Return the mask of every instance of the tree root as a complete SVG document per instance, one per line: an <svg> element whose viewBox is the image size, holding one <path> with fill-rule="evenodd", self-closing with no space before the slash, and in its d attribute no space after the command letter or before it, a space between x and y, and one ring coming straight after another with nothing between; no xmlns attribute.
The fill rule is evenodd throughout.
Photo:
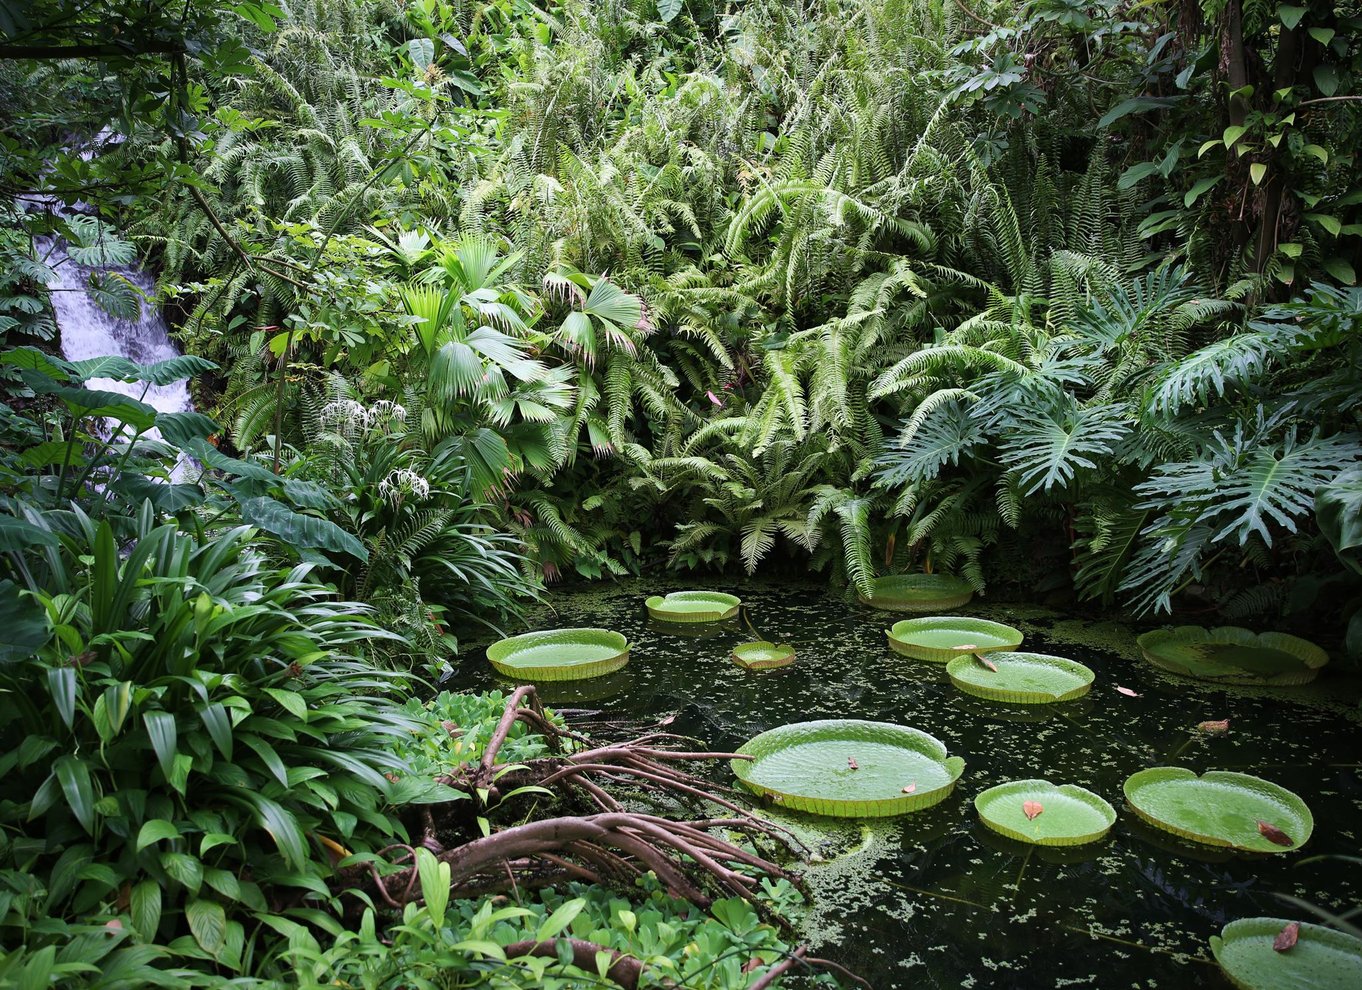
<svg viewBox="0 0 1362 990"><path fill-rule="evenodd" d="M774 840L791 849L805 850L785 829L754 816L729 796L737 793L682 769L681 762L745 759L743 755L693 749L694 740L664 732L650 732L627 741L598 745L549 719L529 685L512 693L480 760L439 779L494 808L511 789L532 785L554 789L587 808L587 813L523 822L445 849L436 836L438 814L422 813L423 835L417 844L391 846L379 855L396 853L385 876L375 863L367 868L379 900L396 909L421 897L414 846L424 846L449 866L452 897L475 897L578 881L626 888L651 871L670 895L708 909L716 896L736 896L755 903L762 879L785 879L799 885L799 878L779 865L715 832ZM722 808L730 815L681 821L630 809L606 788L613 785L670 802ZM495 761L517 720L547 739L551 755L510 771ZM620 987L636 987L643 968L639 961L617 954L608 974ZM803 948L764 976L761 986L768 986L795 966L841 967L805 957ZM506 950L508 955L556 956L556 940L517 943ZM569 939L576 963L594 971L598 945ZM467 807L467 801L447 805L451 817ZM789 931L787 920L769 916L767 920Z"/></svg>

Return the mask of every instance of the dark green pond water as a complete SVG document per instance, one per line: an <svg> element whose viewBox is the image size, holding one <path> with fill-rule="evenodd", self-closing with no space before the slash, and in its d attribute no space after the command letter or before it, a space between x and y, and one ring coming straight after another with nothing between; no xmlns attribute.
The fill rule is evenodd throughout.
<svg viewBox="0 0 1362 990"><path fill-rule="evenodd" d="M956 612L1015 624L1027 635L1022 649L1078 659L1097 673L1090 696L1061 706L1006 707L965 696L951 687L942 667L891 653L883 632L901 615L845 603L817 587L749 583L705 586L738 594L762 638L796 645L798 661L785 669L748 673L728 659L732 646L757 638L745 625L699 626L682 635L651 626L642 603L646 595L700 585L623 584L553 594L535 627L603 626L624 633L632 643L629 667L603 680L548 688L546 701L639 717L677 712L674 729L726 750L771 727L809 719L849 717L895 722L928 731L968 763L954 795L935 808L896 819L847 823L781 815L822 858L805 872L818 901L803 936L880 988L1055 987L1228 987L1211 960L1207 939L1231 919L1259 915L1308 917L1277 896L1294 895L1338 912L1361 902L1362 866L1311 858L1328 854L1358 855L1362 799L1362 735L1355 682L1334 677L1307 688L1264 690L1214 688L1165 675L1140 661L1128 628L1061 616L1040 608L972 604ZM1303 852L1253 859L1185 845L1143 825L1124 806L1121 784L1135 770L1163 765L1250 772L1288 787L1310 804L1317 826ZM1044 850L1012 843L984 830L974 811L973 796L994 784L1030 776L1086 786L1118 809L1117 825L1108 840L1074 851ZM464 687L502 686L478 651L469 651L456 680ZM1198 734L1198 722L1230 718L1227 736ZM1140 693L1132 699L1116 691L1118 684Z"/></svg>

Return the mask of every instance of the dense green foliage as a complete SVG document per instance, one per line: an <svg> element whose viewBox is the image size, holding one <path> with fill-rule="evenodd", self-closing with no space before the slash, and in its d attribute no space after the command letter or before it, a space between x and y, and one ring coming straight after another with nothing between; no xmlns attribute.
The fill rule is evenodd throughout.
<svg viewBox="0 0 1362 990"><path fill-rule="evenodd" d="M413 702L410 674L440 674L465 637L512 624L547 582L672 569L814 569L861 593L879 573L953 570L981 593L1075 598L1148 615L1189 609L1261 625L1298 626L1362 656L1362 289L1357 288L1362 21L1352 5L1197 0L1137 5L1075 0L562 1L350 0L219 5L31 0L0 13L0 541L0 692L16 715L0 729L0 929L24 933L25 954L0 960L0 987L30 965L72 980L98 963L105 984L201 982L205 973L385 987L442 966L448 986L529 978L546 959L527 956L496 977L496 946L545 925L617 935L680 972L699 943L718 987L747 985L728 950L786 951L740 904L684 919L676 903L628 908L591 889L498 913L472 902L409 909L389 947L376 932L375 905L341 907L330 842L359 857L404 834L409 806L435 794L445 723L493 725L499 700ZM89 265L91 297L114 316L163 306L187 356L146 366L125 359L61 360L48 287L68 264ZM167 413L90 380L160 385L191 376L199 413ZM160 276L150 300L118 269L137 260ZM123 925L95 951L88 917Z"/></svg>

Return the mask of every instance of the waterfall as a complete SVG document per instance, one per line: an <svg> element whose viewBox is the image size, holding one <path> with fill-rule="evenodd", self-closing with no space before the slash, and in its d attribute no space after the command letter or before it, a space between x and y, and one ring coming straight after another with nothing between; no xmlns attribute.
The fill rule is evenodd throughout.
<svg viewBox="0 0 1362 990"><path fill-rule="evenodd" d="M103 310L88 290L92 269L73 262L60 243L44 238L38 246L57 275L49 287L64 358L74 361L105 356L119 356L144 364L176 357L180 353L170 339L167 325L157 305L143 304L136 319L120 319ZM194 409L185 380L162 386L138 382L128 383L96 378L86 383L92 388L121 393L149 404L161 412L182 412ZM155 281L138 267L97 269L102 272L116 272L134 285L143 295L152 296Z"/></svg>

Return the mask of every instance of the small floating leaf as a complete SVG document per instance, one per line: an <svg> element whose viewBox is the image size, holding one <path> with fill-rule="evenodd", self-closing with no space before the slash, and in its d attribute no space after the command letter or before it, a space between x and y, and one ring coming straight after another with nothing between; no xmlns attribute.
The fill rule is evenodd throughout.
<svg viewBox="0 0 1362 990"><path fill-rule="evenodd" d="M974 654L976 660L985 667L995 673L999 672L997 666L991 661L981 654Z"/></svg>
<svg viewBox="0 0 1362 990"><path fill-rule="evenodd" d="M979 649L978 644L974 643L968 643L953 647L952 649L963 652L968 651L973 651Z"/></svg>
<svg viewBox="0 0 1362 990"><path fill-rule="evenodd" d="M1259 820L1257 826L1259 833L1275 844L1289 847L1294 845L1294 841L1283 831L1279 828L1265 821Z"/></svg>
<svg viewBox="0 0 1362 990"><path fill-rule="evenodd" d="M1275 938L1272 946L1275 952L1286 952L1297 944L1300 926L1298 922L1290 922L1284 926Z"/></svg>
<svg viewBox="0 0 1362 990"><path fill-rule="evenodd" d="M848 757L848 765L851 770L858 770L859 766L855 759L852 757Z"/></svg>
<svg viewBox="0 0 1362 990"><path fill-rule="evenodd" d="M1115 689L1119 693L1128 697L1140 697L1140 694L1129 688L1117 685Z"/></svg>
<svg viewBox="0 0 1362 990"><path fill-rule="evenodd" d="M916 791L916 783L911 783L903 788L902 789L902 793L906 794L910 794Z"/></svg>
<svg viewBox="0 0 1362 990"><path fill-rule="evenodd" d="M1022 809L1028 820L1033 820L1041 814L1042 814L1044 809L1042 803L1032 800L1023 801Z"/></svg>
<svg viewBox="0 0 1362 990"><path fill-rule="evenodd" d="M1220 720L1204 721L1198 724L1197 728L1202 732L1209 734L1223 734L1227 732L1229 728L1229 719Z"/></svg>

